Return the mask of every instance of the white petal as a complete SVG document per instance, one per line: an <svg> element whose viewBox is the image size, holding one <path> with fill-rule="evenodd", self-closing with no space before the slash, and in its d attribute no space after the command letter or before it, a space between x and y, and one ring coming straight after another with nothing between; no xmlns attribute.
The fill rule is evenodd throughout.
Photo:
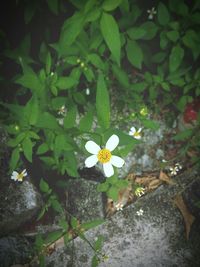
<svg viewBox="0 0 200 267"><path fill-rule="evenodd" d="M123 159L120 157L116 156L112 156L110 160L111 164L115 166L116 167L121 168L124 164L125 163Z"/></svg>
<svg viewBox="0 0 200 267"><path fill-rule="evenodd" d="M139 134L142 130L142 128L139 128L138 132Z"/></svg>
<svg viewBox="0 0 200 267"><path fill-rule="evenodd" d="M110 177L114 174L114 170L111 163L110 162L106 162L108 163L103 164L103 169L106 177Z"/></svg>
<svg viewBox="0 0 200 267"><path fill-rule="evenodd" d="M27 172L25 168L22 172L22 173L24 177L27 176Z"/></svg>
<svg viewBox="0 0 200 267"><path fill-rule="evenodd" d="M85 164L87 168L90 168L94 166L98 161L98 159L96 155L92 155L90 156L85 160Z"/></svg>
<svg viewBox="0 0 200 267"><path fill-rule="evenodd" d="M141 140L141 136L140 135L136 135L135 137L134 135L134 138L139 140L140 138Z"/></svg>
<svg viewBox="0 0 200 267"><path fill-rule="evenodd" d="M112 135L108 140L105 147L107 147L105 148L109 150L112 151L116 148L119 143L119 137L116 135Z"/></svg>
<svg viewBox="0 0 200 267"><path fill-rule="evenodd" d="M90 153L93 154L97 155L100 149L101 149L99 145L98 146L95 142L91 141L88 141L85 145L86 150Z"/></svg>
<svg viewBox="0 0 200 267"><path fill-rule="evenodd" d="M11 177L11 179L16 181L17 180L18 172L14 171L13 170Z"/></svg>
<svg viewBox="0 0 200 267"><path fill-rule="evenodd" d="M130 131L134 134L136 132L136 128L135 127L131 127Z"/></svg>

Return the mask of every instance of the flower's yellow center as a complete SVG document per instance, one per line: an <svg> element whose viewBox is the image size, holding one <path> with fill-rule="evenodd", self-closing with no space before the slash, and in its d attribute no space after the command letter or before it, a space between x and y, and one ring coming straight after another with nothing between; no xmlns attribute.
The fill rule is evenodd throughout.
<svg viewBox="0 0 200 267"><path fill-rule="evenodd" d="M21 173L17 175L17 179L19 180L23 180L24 176L24 175L25 174Z"/></svg>
<svg viewBox="0 0 200 267"><path fill-rule="evenodd" d="M136 131L133 135L134 137L138 137L141 136L140 132Z"/></svg>
<svg viewBox="0 0 200 267"><path fill-rule="evenodd" d="M105 149L100 150L97 156L99 161L102 163L106 163L110 161L111 156L112 156L110 151L109 150L105 148Z"/></svg>

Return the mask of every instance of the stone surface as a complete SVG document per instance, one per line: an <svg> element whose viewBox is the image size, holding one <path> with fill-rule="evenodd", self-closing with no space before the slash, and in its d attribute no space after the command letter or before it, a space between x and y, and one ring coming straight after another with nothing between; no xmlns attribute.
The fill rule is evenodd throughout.
<svg viewBox="0 0 200 267"><path fill-rule="evenodd" d="M0 238L0 267L9 267L15 264L24 264L30 261L30 259L33 254L32 255L33 244L32 240L21 236L9 236L11 237L6 237Z"/></svg>
<svg viewBox="0 0 200 267"><path fill-rule="evenodd" d="M17 231L21 225L29 220L37 213L40 208L42 204L41 196L33 185L30 181L27 180L21 183L15 183L11 182L8 186L4 187L0 195L0 236L6 235L12 231Z"/></svg>
<svg viewBox="0 0 200 267"><path fill-rule="evenodd" d="M200 177L197 170L189 170L176 178L176 185L162 185L156 190L142 197L136 202L132 204L123 210L117 213L103 224L93 229L89 230L86 234L87 239L92 243L98 235L103 235L105 239L102 250L108 257L108 259L100 263L98 267L147 267L159 267L163 266L167 267L176 266L187 267L200 266L200 237L199 228L200 222L197 217L191 229L189 241L185 237L185 227L183 218L178 208L174 205L172 201L176 194L189 190L194 183L200 181ZM47 259L46 266L51 267L55 266L60 267L66 266L75 267L87 267L91 266L91 260L94 253L90 246L80 238L76 238L73 243L71 243L65 248L59 249L51 254ZM137 216L137 211L142 208L144 212L142 216Z"/></svg>
<svg viewBox="0 0 200 267"><path fill-rule="evenodd" d="M87 180L79 178L78 179L74 179L69 181L69 186L67 192L67 199L66 208L69 213L82 221L80 222L85 222L97 219L98 218L103 218L104 216L104 210L102 198L102 193L98 192L97 191L97 182Z"/></svg>

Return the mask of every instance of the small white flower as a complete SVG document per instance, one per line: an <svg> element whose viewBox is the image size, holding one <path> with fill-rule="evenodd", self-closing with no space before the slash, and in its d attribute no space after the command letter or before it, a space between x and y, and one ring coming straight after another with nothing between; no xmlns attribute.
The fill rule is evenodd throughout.
<svg viewBox="0 0 200 267"><path fill-rule="evenodd" d="M182 169L182 165L180 163L176 163L175 166L176 167L179 169L177 170L181 170Z"/></svg>
<svg viewBox="0 0 200 267"><path fill-rule="evenodd" d="M87 87L85 91L86 95L90 95L90 89L88 88Z"/></svg>
<svg viewBox="0 0 200 267"><path fill-rule="evenodd" d="M117 203L115 206L116 210L118 211L123 210L123 205L124 207L123 203Z"/></svg>
<svg viewBox="0 0 200 267"><path fill-rule="evenodd" d="M138 216L142 216L144 212L140 207L140 211L139 209L136 213Z"/></svg>
<svg viewBox="0 0 200 267"><path fill-rule="evenodd" d="M150 8L152 9L147 10L147 12L149 15L148 14L148 19L152 20L155 14L156 16L157 12L155 9L155 7Z"/></svg>
<svg viewBox="0 0 200 267"><path fill-rule="evenodd" d="M64 105L60 107L57 113L60 115L61 115L65 116L67 112L67 110L65 106L66 105Z"/></svg>
<svg viewBox="0 0 200 267"><path fill-rule="evenodd" d="M139 197L141 197L143 194L144 196L145 190L143 187L137 187L135 190L135 195Z"/></svg>
<svg viewBox="0 0 200 267"><path fill-rule="evenodd" d="M177 174L179 170L176 166L175 167L171 167L169 168L171 176L172 175L173 176L177 175Z"/></svg>
<svg viewBox="0 0 200 267"><path fill-rule="evenodd" d="M11 179L15 181L19 181L22 182L25 176L26 177L27 176L27 172L25 168L21 173L16 172L18 171L13 171L11 177Z"/></svg>
<svg viewBox="0 0 200 267"><path fill-rule="evenodd" d="M94 142L92 141L88 141L85 145L86 150L90 153L93 154L85 160L85 163L86 167L90 168L94 166L98 161L103 164L103 169L106 177L111 177L114 173L113 165L114 166L120 168L124 165L124 160L120 157L112 155L111 152L116 148L119 143L119 139L117 135L112 135L108 140L106 143L105 148L101 149L101 147Z"/></svg>
<svg viewBox="0 0 200 267"><path fill-rule="evenodd" d="M142 136L141 135L142 128L139 128L137 131L135 127L131 127L130 132L129 130L129 135L133 136L135 139L141 139Z"/></svg>

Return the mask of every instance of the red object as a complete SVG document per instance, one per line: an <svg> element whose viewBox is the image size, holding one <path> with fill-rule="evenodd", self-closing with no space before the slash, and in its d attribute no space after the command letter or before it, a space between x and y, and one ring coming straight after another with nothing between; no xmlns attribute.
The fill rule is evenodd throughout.
<svg viewBox="0 0 200 267"><path fill-rule="evenodd" d="M198 113L200 110L200 98L195 99L192 103L187 104L187 105L184 112L183 117L185 123L191 123L192 121L196 121L197 119Z"/></svg>

